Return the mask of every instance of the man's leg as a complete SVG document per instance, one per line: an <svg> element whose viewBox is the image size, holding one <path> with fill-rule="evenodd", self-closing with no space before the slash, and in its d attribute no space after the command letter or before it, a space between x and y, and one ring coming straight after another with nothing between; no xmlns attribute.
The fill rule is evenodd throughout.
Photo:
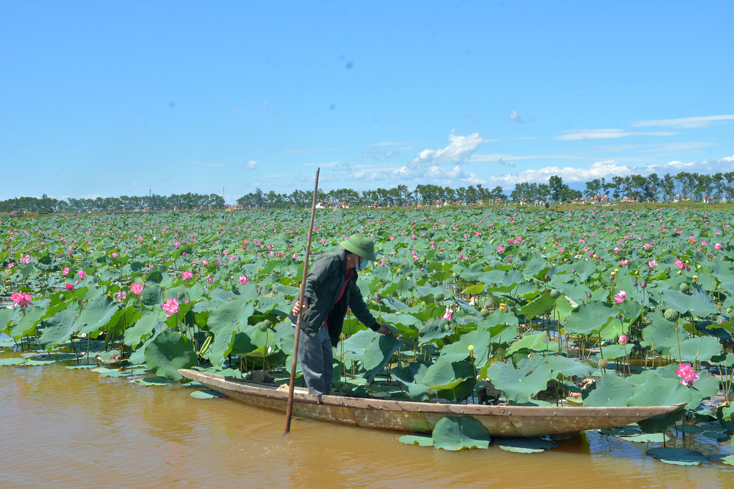
<svg viewBox="0 0 734 489"><path fill-rule="evenodd" d="M325 394L328 394L332 386L333 372L333 352L331 339L328 333L328 328L322 328L323 338L321 345L324 365L323 374L323 381L326 389Z"/></svg>
<svg viewBox="0 0 734 489"><path fill-rule="evenodd" d="M311 338L308 334L301 330L299 337L298 356L301 366L305 382L308 388L309 394L318 395L323 395L327 393L328 389L324 382L324 372L325 366L321 334L327 328L321 328L315 337ZM295 334L295 324L293 326ZM328 330L326 335L328 338Z"/></svg>

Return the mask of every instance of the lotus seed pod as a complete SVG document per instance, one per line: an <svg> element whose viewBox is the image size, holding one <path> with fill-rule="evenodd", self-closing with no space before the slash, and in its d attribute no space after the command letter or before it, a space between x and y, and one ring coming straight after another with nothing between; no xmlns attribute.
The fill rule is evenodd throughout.
<svg viewBox="0 0 734 489"><path fill-rule="evenodd" d="M680 291L685 293L689 291L689 285L686 283L681 283L679 287Z"/></svg>
<svg viewBox="0 0 734 489"><path fill-rule="evenodd" d="M679 317L679 312L673 309L666 309L664 313L664 316L666 320L673 322L677 321Z"/></svg>
<svg viewBox="0 0 734 489"><path fill-rule="evenodd" d="M600 368L607 368L608 364L608 361L604 359L600 359L598 362L599 369Z"/></svg>
<svg viewBox="0 0 734 489"><path fill-rule="evenodd" d="M67 298L65 296L64 294L60 294L59 297L60 300L63 301Z"/></svg>
<svg viewBox="0 0 734 489"><path fill-rule="evenodd" d="M268 327L269 326L265 323L267 322L263 322L261 323L260 323L258 327L259 327L260 331L263 332L267 331Z"/></svg>
<svg viewBox="0 0 734 489"><path fill-rule="evenodd" d="M488 308L486 307L485 307L481 309L480 314L481 312L482 317L486 317L490 315L490 312Z"/></svg>
<svg viewBox="0 0 734 489"><path fill-rule="evenodd" d="M557 289L552 289L550 293L550 296L552 299L556 299L561 296L561 291L560 291Z"/></svg>

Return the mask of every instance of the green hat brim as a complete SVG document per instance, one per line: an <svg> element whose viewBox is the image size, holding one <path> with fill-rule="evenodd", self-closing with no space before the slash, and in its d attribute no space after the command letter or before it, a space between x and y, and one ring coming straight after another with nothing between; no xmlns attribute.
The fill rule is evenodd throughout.
<svg viewBox="0 0 734 489"><path fill-rule="evenodd" d="M340 245L345 249L367 260L372 261L376 260L377 256L375 252L368 253L354 245L347 240Z"/></svg>

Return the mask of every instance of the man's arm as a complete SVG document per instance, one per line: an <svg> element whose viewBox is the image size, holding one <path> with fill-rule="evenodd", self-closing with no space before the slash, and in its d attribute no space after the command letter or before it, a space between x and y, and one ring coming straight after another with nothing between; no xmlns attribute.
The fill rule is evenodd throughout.
<svg viewBox="0 0 734 489"><path fill-rule="evenodd" d="M349 305L352 311L359 321L374 331L381 334L388 334L390 331L387 325L385 324L380 325L371 313L364 301L360 290L355 281L355 282L350 288Z"/></svg>

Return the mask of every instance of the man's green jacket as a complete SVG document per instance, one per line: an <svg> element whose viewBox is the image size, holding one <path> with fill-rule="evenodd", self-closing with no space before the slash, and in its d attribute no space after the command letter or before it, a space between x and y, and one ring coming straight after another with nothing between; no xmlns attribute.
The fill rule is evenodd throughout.
<svg viewBox="0 0 734 489"><path fill-rule="evenodd" d="M346 252L334 252L320 255L315 259L307 275L304 298L310 307L301 316L303 330L313 338L326 320L329 330L329 335L334 347L338 344L345 315L348 307L361 322L374 331L379 330L379 325L365 304L361 292L356 283L357 277L356 271L347 285L342 299L337 304L337 299L347 278L346 269ZM289 317L295 325L297 318L290 312Z"/></svg>

